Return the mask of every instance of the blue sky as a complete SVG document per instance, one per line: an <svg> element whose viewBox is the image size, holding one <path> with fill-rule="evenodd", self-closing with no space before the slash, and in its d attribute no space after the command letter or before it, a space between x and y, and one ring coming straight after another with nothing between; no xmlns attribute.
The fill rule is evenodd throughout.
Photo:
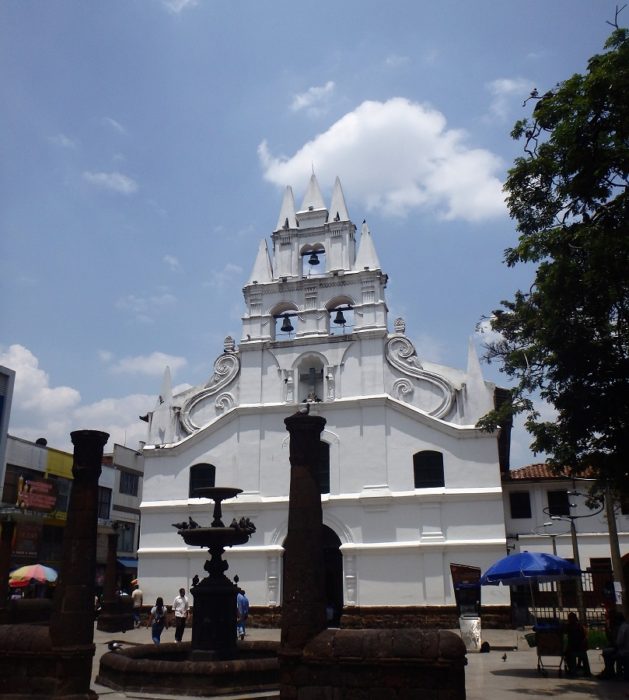
<svg viewBox="0 0 629 700"><path fill-rule="evenodd" d="M502 262L503 251L517 239L502 199L501 183L520 146L508 136L514 121L529 113L521 104L534 86L541 92L586 67L588 57L602 50L617 3L604 0L533 0L521 2L443 0L439 2L350 0L318 2L181 0L3 0L0 11L0 363L18 371L10 433L28 439L46 436L53 447L68 448L70 430L95 427L112 433L112 440L135 447L146 427L136 417L153 408L165 364L171 365L175 386L207 381L226 334L240 339L242 295L260 240L275 228L285 185L292 184L298 205L313 167L327 200L337 174L341 179L351 219L358 225L366 217L388 282L390 320L402 315L421 358L464 368L468 341L481 317L530 282L531 269L509 270ZM518 467L531 461L526 434L516 431L511 464ZM485 368L487 378L506 384L493 366Z"/></svg>

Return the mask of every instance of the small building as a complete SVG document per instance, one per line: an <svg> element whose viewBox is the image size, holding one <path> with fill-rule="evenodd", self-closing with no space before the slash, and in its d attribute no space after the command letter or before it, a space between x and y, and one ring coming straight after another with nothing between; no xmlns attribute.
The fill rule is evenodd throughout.
<svg viewBox="0 0 629 700"><path fill-rule="evenodd" d="M246 515L258 528L248 544L226 552L231 576L237 573L253 605L271 609L282 603L282 544L286 536L289 483L288 436L282 420L304 404L328 421L321 438L319 467L324 524L328 604L338 618L342 610L367 613L380 605L453 611L455 601L449 566L452 562L486 568L506 552L501 470L508 469L509 427L494 435L480 431L475 424L504 395L485 379L471 340L466 369L446 367L419 356L406 327L401 317L390 324L386 299L388 278L381 266L372 234L365 221L359 231L351 220L338 178L327 205L313 174L300 207L296 209L292 189L287 187L271 240L261 240L244 293L241 339L227 337L206 382L173 396L169 370L165 372L158 403L144 418L148 423L138 572L146 597L169 596L203 572L205 551L187 547L172 525L190 518L209 525L211 505L194 491L200 485L235 486L244 490L237 499L223 503L224 522ZM508 592L494 588L484 593L484 603L508 604ZM418 281L418 294L429 294Z"/></svg>
<svg viewBox="0 0 629 700"><path fill-rule="evenodd" d="M49 447L45 439L41 438L34 442L8 435L0 504L0 522L12 520L15 524L10 564L12 568L34 563L41 563L58 570L61 563L64 532L73 477L72 473L73 457L71 453ZM99 484L96 586L100 588L103 584L107 554L107 535L115 525L119 533L118 557L120 586L129 589L131 580L137 576L137 541L139 530L139 505L141 497L142 467L142 454L119 445L114 445L114 452L104 456Z"/></svg>
<svg viewBox="0 0 629 700"><path fill-rule="evenodd" d="M585 478L575 479L565 474L554 472L547 464L533 464L503 473L505 523L509 551L541 551L555 554L571 561L575 560L574 542L576 541L580 566L585 573L583 577L585 603L590 617L595 618L597 609L602 617L602 605L609 597L609 585L613 580L609 526L606 509L601 504L588 507L588 496L593 480ZM625 581L629 581L629 502L618 502L614 507L619 546L622 559ZM575 593L568 584L563 584L562 608L576 607ZM528 592L523 590L514 592L514 606L528 602ZM545 585L537 599L551 605L550 596L543 597L544 591L549 592L551 587Z"/></svg>

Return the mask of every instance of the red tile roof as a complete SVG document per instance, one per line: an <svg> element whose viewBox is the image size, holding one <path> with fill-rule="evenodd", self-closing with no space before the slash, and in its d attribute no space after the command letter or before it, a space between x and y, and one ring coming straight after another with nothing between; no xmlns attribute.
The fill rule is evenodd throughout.
<svg viewBox="0 0 629 700"><path fill-rule="evenodd" d="M563 474L559 474L553 470L550 466L544 463L536 463L518 469L512 470L504 474L505 480L521 480L544 479L551 479L553 480L570 478L566 470Z"/></svg>

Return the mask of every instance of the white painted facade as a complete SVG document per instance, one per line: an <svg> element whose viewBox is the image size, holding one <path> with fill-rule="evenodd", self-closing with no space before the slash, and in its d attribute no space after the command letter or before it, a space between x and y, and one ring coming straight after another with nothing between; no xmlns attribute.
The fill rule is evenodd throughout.
<svg viewBox="0 0 629 700"><path fill-rule="evenodd" d="M189 497L190 468L201 463L215 466L215 485L240 487L244 493L223 505L224 523L246 514L258 528L248 544L225 552L230 575L238 574L253 605L281 604L282 544L286 535L289 483L288 435L283 420L309 398L311 411L327 419L322 441L329 445L329 492L322 495L324 522L341 541L343 605L455 605L449 563L464 563L486 568L505 553L506 542L497 437L473 427L494 404L494 385L484 381L472 343L466 370L444 367L419 358L400 318L389 328L385 291L388 278L381 268L371 233L364 222L359 238L349 216L338 178L327 208L314 174L300 208L296 210L291 189L287 188L270 246L262 240L244 293L243 335L238 343L228 337L208 381L173 397L167 369L158 404L148 417L138 574L147 600L174 595L180 586L188 588L194 575L204 576L205 550L187 547L172 525L190 517L206 526L211 520L208 500ZM443 485L415 488L414 455L427 451L443 455ZM508 604L508 592L498 588L483 591L483 603ZM339 308L348 323L344 326L335 325Z"/></svg>
<svg viewBox="0 0 629 700"><path fill-rule="evenodd" d="M541 551L552 553L554 549L561 558L575 559L570 520L574 521L579 558L582 570L586 571L593 568L597 561L611 558L609 527L606 509L587 508L585 495L589 492L592 482L586 479L573 479L554 475L546 465L540 464L513 470L504 481L505 519L508 541L515 551ZM616 503L614 510L620 552L625 569L629 567L629 509ZM553 493L567 494L566 500L569 505L569 514L551 518L550 507L553 501L548 496ZM526 509L522 510L522 498L530 504L530 517L526 517ZM519 502L514 502L512 494L521 494Z"/></svg>

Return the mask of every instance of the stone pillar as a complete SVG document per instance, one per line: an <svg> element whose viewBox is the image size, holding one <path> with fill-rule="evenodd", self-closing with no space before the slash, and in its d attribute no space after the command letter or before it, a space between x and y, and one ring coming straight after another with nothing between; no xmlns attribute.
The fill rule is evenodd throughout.
<svg viewBox="0 0 629 700"><path fill-rule="evenodd" d="M12 540L15 527L15 521L8 519L1 521L0 546L0 625L4 622L8 605L9 583L10 563L12 547Z"/></svg>
<svg viewBox="0 0 629 700"><path fill-rule="evenodd" d="M104 583L103 600L100 613L97 622L98 631L115 632L133 629L133 619L132 600L130 596L117 596L117 555L118 533L115 529L107 535L108 545Z"/></svg>
<svg viewBox="0 0 629 700"><path fill-rule="evenodd" d="M281 633L282 650L301 650L308 641L326 628L326 607L322 529L322 510L318 471L320 437L326 422L324 418L298 412L284 420L290 436L290 483L288 532L285 544Z"/></svg>
<svg viewBox="0 0 629 700"><path fill-rule="evenodd" d="M98 502L98 481L101 471L103 448L109 437L107 433L89 430L81 430L70 433L74 446L73 481L64 536L61 570L54 599L50 628L50 635L53 648L66 647L83 648L84 653L78 654L74 660L74 680L88 691L90 687L92 659L94 651L93 638Z"/></svg>

